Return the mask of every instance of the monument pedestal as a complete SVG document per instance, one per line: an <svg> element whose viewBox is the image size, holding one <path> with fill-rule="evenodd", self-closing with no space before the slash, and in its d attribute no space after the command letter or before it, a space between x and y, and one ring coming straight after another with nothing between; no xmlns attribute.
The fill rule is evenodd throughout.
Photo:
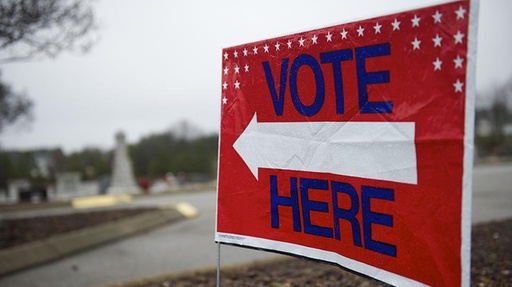
<svg viewBox="0 0 512 287"><path fill-rule="evenodd" d="M140 193L140 189L136 183L133 175L133 171L131 161L129 157L124 135L121 131L116 134L116 148L114 154L114 159L112 169L112 173L111 184L107 190L107 194L111 194L128 193L132 194L136 193Z"/></svg>

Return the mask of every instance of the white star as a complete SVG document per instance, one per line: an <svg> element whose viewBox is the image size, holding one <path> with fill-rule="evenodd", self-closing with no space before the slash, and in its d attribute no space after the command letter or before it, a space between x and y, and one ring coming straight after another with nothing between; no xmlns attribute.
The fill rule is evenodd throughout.
<svg viewBox="0 0 512 287"><path fill-rule="evenodd" d="M234 51L233 55L234 53L234 58L238 58L238 53L239 52L235 51Z"/></svg>
<svg viewBox="0 0 512 287"><path fill-rule="evenodd" d="M226 83L228 82L225 82L222 84L223 88L223 89L227 89L228 84Z"/></svg>
<svg viewBox="0 0 512 287"><path fill-rule="evenodd" d="M347 39L347 33L348 33L344 28L342 32L340 32L340 33L342 37L342 39Z"/></svg>
<svg viewBox="0 0 512 287"><path fill-rule="evenodd" d="M460 29L455 36L454 34L455 43L458 44L456 43L461 43L462 45L464 34L460 32Z"/></svg>
<svg viewBox="0 0 512 287"><path fill-rule="evenodd" d="M237 64L237 66L235 66L234 70L235 68L235 73L239 73L240 68Z"/></svg>
<svg viewBox="0 0 512 287"><path fill-rule="evenodd" d="M249 72L249 68L248 64L245 64L244 68L245 72Z"/></svg>
<svg viewBox="0 0 512 287"><path fill-rule="evenodd" d="M228 60L228 54L226 51L224 54L224 59L227 60Z"/></svg>
<svg viewBox="0 0 512 287"><path fill-rule="evenodd" d="M288 40L287 45L288 49L291 49L292 48L292 44L291 40Z"/></svg>
<svg viewBox="0 0 512 287"><path fill-rule="evenodd" d="M223 71L224 71L224 75L227 75L229 70L228 66L227 68L226 66Z"/></svg>
<svg viewBox="0 0 512 287"><path fill-rule="evenodd" d="M275 45L276 51L279 51L280 49L280 44L278 41Z"/></svg>
<svg viewBox="0 0 512 287"><path fill-rule="evenodd" d="M457 80L453 85L455 89L455 92L462 92L462 88L464 84L458 79Z"/></svg>
<svg viewBox="0 0 512 287"><path fill-rule="evenodd" d="M466 12L466 10L461 6L458 7L460 8L456 11L455 12L457 16L456 18L457 20L462 19L464 19L464 15Z"/></svg>
<svg viewBox="0 0 512 287"><path fill-rule="evenodd" d="M441 13L437 10L436 9L436 13L432 15L433 19L434 19L434 23L441 23L441 21L442 13Z"/></svg>
<svg viewBox="0 0 512 287"><path fill-rule="evenodd" d="M228 103L227 102L228 99L224 96L222 99L222 101L224 105Z"/></svg>
<svg viewBox="0 0 512 287"><path fill-rule="evenodd" d="M413 45L413 50L414 50L418 49L419 51L420 47L421 41L416 38L418 37L415 37L414 41L410 43Z"/></svg>
<svg viewBox="0 0 512 287"><path fill-rule="evenodd" d="M412 27L419 27L419 23L421 19L422 18L420 18L416 15L415 14L413 19L411 19L412 25Z"/></svg>
<svg viewBox="0 0 512 287"><path fill-rule="evenodd" d="M244 56L247 56L248 55L248 51L245 47L243 51Z"/></svg>
<svg viewBox="0 0 512 287"><path fill-rule="evenodd" d="M395 18L394 22L391 23L393 27L393 31L398 30L400 30L400 24L402 23Z"/></svg>
<svg viewBox="0 0 512 287"><path fill-rule="evenodd" d="M264 48L264 52L267 53L269 53L269 47L266 43L265 46L262 48Z"/></svg>
<svg viewBox="0 0 512 287"><path fill-rule="evenodd" d="M364 34L364 28L362 28L361 24L358 29L357 28L358 36L363 36Z"/></svg>
<svg viewBox="0 0 512 287"><path fill-rule="evenodd" d="M235 89L239 89L240 87L240 83L238 81L238 80L234 83Z"/></svg>
<svg viewBox="0 0 512 287"><path fill-rule="evenodd" d="M317 44L317 40L318 38L315 34L311 39L313 44Z"/></svg>
<svg viewBox="0 0 512 287"><path fill-rule="evenodd" d="M253 51L254 55L258 54L258 48L255 46L253 49Z"/></svg>
<svg viewBox="0 0 512 287"><path fill-rule="evenodd" d="M329 31L328 34L326 36L327 42L333 41L332 40L332 35Z"/></svg>
<svg viewBox="0 0 512 287"><path fill-rule="evenodd" d="M434 70L441 70L442 61L440 61L440 60L437 56L436 61L433 62L434 68Z"/></svg>
<svg viewBox="0 0 512 287"><path fill-rule="evenodd" d="M304 42L305 40L301 37L299 40L299 44L300 46L304 46Z"/></svg>
<svg viewBox="0 0 512 287"><path fill-rule="evenodd" d="M419 17L417 16L419 15L414 15L414 18L411 19L412 25L414 27L418 27L420 26L420 22L421 18Z"/></svg>
<svg viewBox="0 0 512 287"><path fill-rule="evenodd" d="M457 55L457 56L458 57L453 60L455 65L455 68L463 68L463 63L464 59L459 56L461 55Z"/></svg>
<svg viewBox="0 0 512 287"><path fill-rule="evenodd" d="M377 22L373 28L375 29L375 34L380 33L381 33L381 30L380 30L382 26L383 25L381 25Z"/></svg>
<svg viewBox="0 0 512 287"><path fill-rule="evenodd" d="M437 35L436 33L436 37L432 39L434 42L434 47L439 47L437 46L441 47L442 36L441 38L438 33Z"/></svg>

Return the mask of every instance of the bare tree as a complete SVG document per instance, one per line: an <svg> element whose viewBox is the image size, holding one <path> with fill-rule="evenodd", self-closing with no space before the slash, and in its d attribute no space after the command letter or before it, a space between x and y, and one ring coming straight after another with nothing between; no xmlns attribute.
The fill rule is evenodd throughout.
<svg viewBox="0 0 512 287"><path fill-rule="evenodd" d="M0 134L7 125L11 125L20 120L31 120L32 117L31 114L33 103L30 99L23 94L19 94L12 91L11 87L0 80Z"/></svg>
<svg viewBox="0 0 512 287"><path fill-rule="evenodd" d="M0 0L0 64L16 61L29 59L38 55L43 55L54 57L64 50L74 50L87 51L94 42L91 33L95 28L95 18L89 1L85 0Z"/></svg>
<svg viewBox="0 0 512 287"><path fill-rule="evenodd" d="M90 0L0 0L0 64L31 59L38 56L54 57L64 51L74 51L87 52L94 43L95 20ZM23 119L31 119L33 104L32 100L22 94L14 93L10 86L0 80L0 134L5 127Z"/></svg>

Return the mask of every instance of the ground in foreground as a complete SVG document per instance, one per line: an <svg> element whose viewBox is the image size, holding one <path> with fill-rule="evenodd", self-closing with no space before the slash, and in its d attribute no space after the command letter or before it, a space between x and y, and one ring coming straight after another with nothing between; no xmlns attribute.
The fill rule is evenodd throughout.
<svg viewBox="0 0 512 287"><path fill-rule="evenodd" d="M259 263L221 270L221 287L238 286L296 287L303 286L323 287L346 286L372 287L374 286L387 286L374 280L355 275L336 266L304 259L292 259L273 262ZM493 222L473 226L472 233L472 248L471 287L499 287L512 286L512 219ZM152 209L121 210L123 209L94 213L89 213L33 219L27 219L9 220L0 222L0 249L7 248L60 233L65 232L131 216L145 212ZM183 273L180 275L172 274L118 284L112 286L127 287L183 287L187 286L202 287L216 286L216 270Z"/></svg>
<svg viewBox="0 0 512 287"><path fill-rule="evenodd" d="M362 277L343 270L336 266L304 259L291 258L270 263L261 263L221 270L221 287L236 286L294 287L304 286L327 287L336 287L340 286L361 287L388 286L371 279ZM503 221L488 223L474 226L472 232L472 252L471 287L501 287L512 286L512 219ZM178 275L162 276L144 280L116 285L124 287L212 287L216 286L216 270L194 272Z"/></svg>

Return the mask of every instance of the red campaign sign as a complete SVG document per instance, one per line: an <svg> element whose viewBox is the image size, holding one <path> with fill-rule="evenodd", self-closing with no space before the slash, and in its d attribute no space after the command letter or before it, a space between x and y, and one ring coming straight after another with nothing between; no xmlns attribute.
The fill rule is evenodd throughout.
<svg viewBox="0 0 512 287"><path fill-rule="evenodd" d="M222 94L217 211L215 240L219 242L282 252L330 262L397 286L469 286L470 209L473 139L476 9L471 1L459 1L265 40L224 49L222 57Z"/></svg>

